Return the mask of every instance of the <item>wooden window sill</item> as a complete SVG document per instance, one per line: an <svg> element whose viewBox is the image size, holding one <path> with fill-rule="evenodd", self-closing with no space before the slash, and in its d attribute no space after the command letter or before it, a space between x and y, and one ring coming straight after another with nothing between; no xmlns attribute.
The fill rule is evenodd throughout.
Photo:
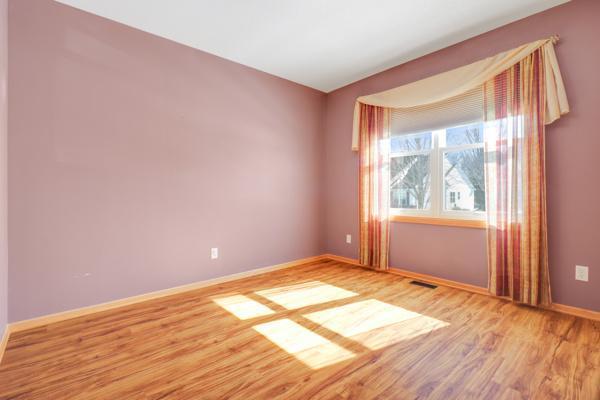
<svg viewBox="0 0 600 400"><path fill-rule="evenodd" d="M486 228L487 224L485 220L452 219L444 218L427 217L419 216L396 215L392 215L389 219L393 222L399 222L419 224L423 224L447 226L484 229Z"/></svg>

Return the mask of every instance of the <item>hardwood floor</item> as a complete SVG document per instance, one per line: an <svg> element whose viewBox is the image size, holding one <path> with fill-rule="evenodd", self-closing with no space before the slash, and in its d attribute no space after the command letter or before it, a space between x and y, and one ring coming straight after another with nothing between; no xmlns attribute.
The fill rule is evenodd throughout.
<svg viewBox="0 0 600 400"><path fill-rule="evenodd" d="M548 311L519 306L495 298L443 287L429 289L409 284L409 280L396 275L374 272L336 262L319 262L213 286L12 334L0 370L0 399L349 399L600 399L600 323Z"/></svg>

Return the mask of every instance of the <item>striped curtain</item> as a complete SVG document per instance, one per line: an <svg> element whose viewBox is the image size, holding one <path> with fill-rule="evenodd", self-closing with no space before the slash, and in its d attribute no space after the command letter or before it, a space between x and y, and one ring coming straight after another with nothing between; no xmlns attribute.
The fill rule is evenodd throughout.
<svg viewBox="0 0 600 400"><path fill-rule="evenodd" d="M546 92L544 74L544 50L538 49L510 68L484 84L485 102L486 156L486 187L488 224L487 237L489 273L489 287L492 294L507 297L517 302L536 306L551 304L548 264L545 168L545 128Z"/></svg>
<svg viewBox="0 0 600 400"><path fill-rule="evenodd" d="M359 195L360 231L360 264L384 271L388 267L389 239L389 206L390 190L389 186L390 122L391 111L387 108L361 104L360 108L359 155Z"/></svg>

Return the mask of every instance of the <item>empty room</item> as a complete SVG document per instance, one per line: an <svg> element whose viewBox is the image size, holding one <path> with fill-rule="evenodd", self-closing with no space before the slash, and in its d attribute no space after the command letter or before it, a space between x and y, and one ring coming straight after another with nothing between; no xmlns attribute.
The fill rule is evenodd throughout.
<svg viewBox="0 0 600 400"><path fill-rule="evenodd" d="M485 399L600 400L600 168L597 164L600 145L600 0L101 0L0 0L0 400L255 399Z"/></svg>

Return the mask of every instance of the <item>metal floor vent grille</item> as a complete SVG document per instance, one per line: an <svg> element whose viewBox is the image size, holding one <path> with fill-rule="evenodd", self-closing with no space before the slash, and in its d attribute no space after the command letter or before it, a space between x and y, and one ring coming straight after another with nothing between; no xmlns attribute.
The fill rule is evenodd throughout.
<svg viewBox="0 0 600 400"><path fill-rule="evenodd" d="M414 280L409 283L411 284L428 288L433 289L437 288L437 286L435 285L430 284L418 281L414 281Z"/></svg>

